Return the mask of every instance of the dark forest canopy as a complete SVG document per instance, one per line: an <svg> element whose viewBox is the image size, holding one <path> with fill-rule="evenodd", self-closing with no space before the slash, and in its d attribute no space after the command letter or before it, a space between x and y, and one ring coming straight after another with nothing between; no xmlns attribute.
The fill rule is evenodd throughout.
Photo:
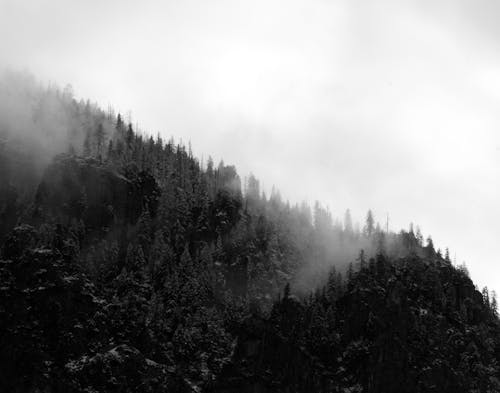
<svg viewBox="0 0 500 393"><path fill-rule="evenodd" d="M431 237L424 241L419 228L390 233L369 211L362 226L354 224L348 209L341 221L317 201L312 208L306 204L291 205L275 190L267 197L252 174L242 181L234 167L208 160L204 165L184 145L140 133L120 115L74 99L70 89L41 88L30 78L16 73L0 83L0 321L0 363L5 377L0 382L0 391L100 392L109 391L194 391L389 392L497 392L500 388L500 334L495 293L476 290L464 267L453 266L448 251L435 250Z"/></svg>

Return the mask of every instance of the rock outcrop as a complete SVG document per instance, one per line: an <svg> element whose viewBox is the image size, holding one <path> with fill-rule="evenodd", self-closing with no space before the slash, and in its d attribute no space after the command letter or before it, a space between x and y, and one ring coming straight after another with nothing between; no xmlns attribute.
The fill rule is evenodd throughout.
<svg viewBox="0 0 500 393"><path fill-rule="evenodd" d="M72 155L60 155L55 158L44 174L35 196L35 213L43 216L46 212L52 217L56 217L64 223L68 223L73 219L82 220L88 229L95 229L108 228L115 224L134 223L145 209L149 210L150 215L155 215L160 193L159 188L154 178L149 173L129 170L126 176L94 159L77 157Z"/></svg>

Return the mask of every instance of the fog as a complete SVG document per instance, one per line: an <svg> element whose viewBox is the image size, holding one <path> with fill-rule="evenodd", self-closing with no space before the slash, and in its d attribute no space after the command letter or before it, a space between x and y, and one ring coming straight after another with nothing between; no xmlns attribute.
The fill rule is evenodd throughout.
<svg viewBox="0 0 500 393"><path fill-rule="evenodd" d="M383 1L378 3L339 1L190 1L178 2L142 1L36 1L0 0L0 65L14 69L30 69L44 84L55 82L62 86L71 83L78 98L91 98L105 108L110 104L123 113L129 111L142 129L191 142L196 155L215 158L236 165L242 175L253 172L269 191L274 183L284 197L294 201L317 199L328 205L336 217L348 207L360 222L370 207L382 223L388 212L390 229L397 230L414 221L443 248L448 246L459 264L465 259L475 282L500 290L496 244L500 234L500 211L497 205L500 195L500 114L498 110L500 79L499 31L496 23L500 6L488 1ZM1 102L10 114L26 111L9 98ZM30 129L30 124L16 123L17 133ZM59 140L50 138L47 150L59 145Z"/></svg>
<svg viewBox="0 0 500 393"><path fill-rule="evenodd" d="M102 124L105 135L111 135L114 130L114 119L111 113L105 113L96 106L88 101L78 103L74 100L72 88L68 85L64 88L40 83L33 74L26 72L5 71L0 73L0 154L3 166L0 170L3 182L2 187L11 182L18 187L34 187L46 167L55 155L68 152L81 153L85 137L89 132L93 133L97 126L94 122L98 121Z"/></svg>
<svg viewBox="0 0 500 393"><path fill-rule="evenodd" d="M0 134L5 145L11 148L22 149L35 160L41 160L42 167L55 154L67 151L72 131L78 124L69 115L61 100L52 92L46 92L43 87L39 86L32 75L25 73L4 72L0 77ZM83 142L83 137L79 142Z"/></svg>

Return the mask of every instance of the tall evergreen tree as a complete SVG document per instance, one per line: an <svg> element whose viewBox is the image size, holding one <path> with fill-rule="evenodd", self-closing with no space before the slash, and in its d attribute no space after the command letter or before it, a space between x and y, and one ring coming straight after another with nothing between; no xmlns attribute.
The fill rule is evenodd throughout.
<svg viewBox="0 0 500 393"><path fill-rule="evenodd" d="M352 235L353 231L353 226L351 214L349 209L347 209L344 216L344 228L345 232L349 235Z"/></svg>
<svg viewBox="0 0 500 393"><path fill-rule="evenodd" d="M375 222L372 211L370 209L367 214L366 221L364 229L364 232L366 236L371 237L374 232L374 224Z"/></svg>

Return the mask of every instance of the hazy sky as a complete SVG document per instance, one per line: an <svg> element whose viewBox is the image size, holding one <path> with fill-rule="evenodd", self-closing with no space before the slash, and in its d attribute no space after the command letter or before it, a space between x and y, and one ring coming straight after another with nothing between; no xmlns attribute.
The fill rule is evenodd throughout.
<svg viewBox="0 0 500 393"><path fill-rule="evenodd" d="M492 0L351 1L309 0L194 1L54 0L0 0L0 66L29 70L44 82L71 83L77 96L91 99L106 107L110 104L124 113L131 109L134 124L137 120L142 129L191 142L195 153L235 164L243 176L251 171L269 187L276 183L285 198L295 201L303 199L323 201L340 217L348 206L360 221L369 207L382 222L389 211L391 229L407 228L410 221L420 225L425 235L432 234L437 246L449 247L459 263L465 260L477 284L500 290L500 207L500 2Z"/></svg>

